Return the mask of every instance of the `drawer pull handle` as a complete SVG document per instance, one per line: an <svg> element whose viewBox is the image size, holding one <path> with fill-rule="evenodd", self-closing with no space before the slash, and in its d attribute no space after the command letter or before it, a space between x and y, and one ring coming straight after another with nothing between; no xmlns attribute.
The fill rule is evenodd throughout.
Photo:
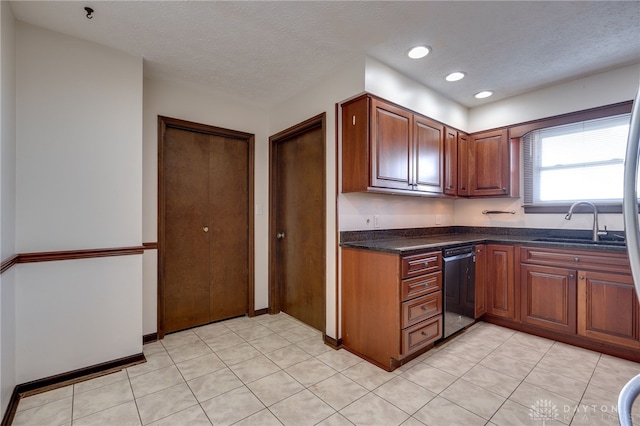
<svg viewBox="0 0 640 426"><path fill-rule="evenodd" d="M426 336L428 335L427 332L423 331L422 330L421 335Z"/></svg>
<svg viewBox="0 0 640 426"><path fill-rule="evenodd" d="M410 289L413 289L417 287L427 287L434 282L437 281L437 278L430 278L430 279L416 283L408 285Z"/></svg>

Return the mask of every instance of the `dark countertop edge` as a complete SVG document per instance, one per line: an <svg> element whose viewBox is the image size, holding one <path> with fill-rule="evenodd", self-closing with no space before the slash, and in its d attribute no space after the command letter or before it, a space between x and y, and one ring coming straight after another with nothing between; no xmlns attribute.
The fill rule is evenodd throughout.
<svg viewBox="0 0 640 426"><path fill-rule="evenodd" d="M445 248L471 244L520 244L530 246L563 249L570 249L626 253L626 246L600 244L559 242L535 241L540 235L533 236L478 234L443 233L430 235L392 237L368 240L340 242L340 246L395 254L408 255L422 253L431 250L441 250ZM404 248L417 238L431 238L439 240L432 243L427 243L414 247Z"/></svg>

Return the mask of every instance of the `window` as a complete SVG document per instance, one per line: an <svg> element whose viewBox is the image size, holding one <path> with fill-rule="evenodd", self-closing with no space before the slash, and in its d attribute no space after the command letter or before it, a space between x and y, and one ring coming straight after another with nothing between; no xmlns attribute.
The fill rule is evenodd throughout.
<svg viewBox="0 0 640 426"><path fill-rule="evenodd" d="M565 125L535 130L524 136L525 186L525 202L529 204L574 202L580 200L587 200L605 202L620 202L622 198L623 170L630 115L625 114L604 118Z"/></svg>
<svg viewBox="0 0 640 426"><path fill-rule="evenodd" d="M550 206L567 205L580 200L588 200L596 203L613 204L620 204L622 199L624 161L630 118L629 113L537 129L529 132L522 137L523 147L525 206Z"/></svg>

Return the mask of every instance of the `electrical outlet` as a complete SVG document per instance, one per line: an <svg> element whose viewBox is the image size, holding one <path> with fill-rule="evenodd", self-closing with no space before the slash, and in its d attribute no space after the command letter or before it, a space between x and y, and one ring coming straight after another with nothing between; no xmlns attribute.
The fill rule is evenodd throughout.
<svg viewBox="0 0 640 426"><path fill-rule="evenodd" d="M369 228L373 227L374 219L373 221L373 216L366 216L365 219L365 226Z"/></svg>
<svg viewBox="0 0 640 426"><path fill-rule="evenodd" d="M374 228L379 228L380 226L380 216L378 215L374 215Z"/></svg>

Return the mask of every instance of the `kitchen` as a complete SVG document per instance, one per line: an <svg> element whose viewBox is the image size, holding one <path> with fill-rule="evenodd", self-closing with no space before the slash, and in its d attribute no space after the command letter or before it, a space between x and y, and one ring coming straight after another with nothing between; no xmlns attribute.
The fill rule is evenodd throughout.
<svg viewBox="0 0 640 426"><path fill-rule="evenodd" d="M335 198L337 151L335 147L335 104L364 91L374 94L452 126L472 132L630 100L637 86L637 66L633 63L590 76L585 76L505 100L475 107L466 124L467 111L450 100L402 75L375 59L368 57L345 62L335 74L319 83L299 92L267 114L262 109L222 97L209 96L191 89L185 83L169 83L142 75L142 61L136 65L138 74L126 79L139 104L137 114L145 119L133 124L139 134L127 137L143 139L142 147L127 147L124 152L145 165L132 171L129 176L136 185L126 186L125 195L143 211L133 212L131 235L127 235L126 240L156 241L156 115L176 116L256 133L256 140L266 141L269 135L323 111L328 111L326 143L327 148L326 315L326 334L335 339L340 338L339 293L335 291L337 270L337 231L369 229L365 218L379 216L380 229L435 226L486 226L575 229L591 229L591 218L580 214L570 222L564 220L564 214L550 215L523 214L520 199L425 199L365 194L338 194L338 212L333 202ZM16 384L108 360L91 355L71 362L56 362L37 358L37 348L29 343L33 332L21 327L17 337L18 357L27 352L33 354L19 361ZM139 304L142 308L130 307L125 311L136 327L130 333L138 345L139 337L156 332L155 254L152 250L144 253L142 294ZM17 50L22 60L29 60L39 53L32 44L48 38L60 46L72 44L85 55L93 54L99 60L116 56L88 41L64 38L55 33L22 22L18 23ZM267 216L256 216L256 309L267 308L267 256L264 249L267 239ZM268 205L266 163L258 163L256 169L256 204ZM37 316L22 292L15 309L22 325L31 314ZM602 214L600 224L616 231L622 228L620 214ZM71 64L62 69L91 88L92 77ZM38 166L21 156L16 166L24 175L37 170ZM26 241L19 244L19 252L45 250L49 244L31 244ZM19 265L21 282L40 279L25 265ZM104 235L89 244L79 242L76 246L114 245L113 240ZM516 215L486 216L482 210L516 210ZM92 98L79 92L77 99L79 116L83 116L82 107ZM59 332L72 348L77 338L77 332ZM53 330L62 330L69 325L54 316L50 320ZM42 118L39 114L21 111L21 122ZM256 146L256 158L266 158L268 154L265 143ZM100 187L111 193L115 190L106 181L113 176L107 173ZM34 185L32 194L34 201L47 199ZM31 223L51 224L49 219L35 215ZM82 161L91 156L77 150L72 158ZM2 274L3 284L11 285L10 272ZM36 376L30 375L33 365L43 365ZM113 358L133 353L125 351L111 352ZM24 99L26 87L20 86L18 100ZM19 235L26 235L27 227L21 224ZM46 211L37 202L33 211ZM19 214L31 206L20 204ZM104 345L88 336L102 350ZM51 66L57 62L52 59L43 66ZM95 21L100 17L100 9L96 8ZM11 215L3 214L3 220L10 221ZM90 296L84 303L94 306ZM68 223L68 219L60 218L62 224ZM21 196L31 195L22 189ZM10 315L11 308L2 310ZM45 341L52 341L44 334Z"/></svg>

